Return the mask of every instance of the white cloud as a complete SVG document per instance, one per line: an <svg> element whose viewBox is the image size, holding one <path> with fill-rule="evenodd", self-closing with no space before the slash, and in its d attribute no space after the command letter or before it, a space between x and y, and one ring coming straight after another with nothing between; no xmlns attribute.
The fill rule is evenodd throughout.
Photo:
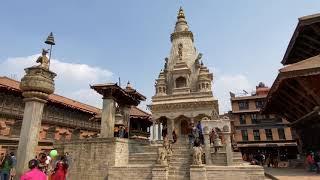
<svg viewBox="0 0 320 180"><path fill-rule="evenodd" d="M219 106L220 114L222 114L230 110L231 110L230 97L229 91L236 93L242 92L244 90L251 92L253 87L246 76L242 74L230 75L226 74L222 75L218 76L215 82L214 81L213 90L214 94L217 98L219 101Z"/></svg>
<svg viewBox="0 0 320 180"><path fill-rule="evenodd" d="M102 103L100 95L90 89L89 84L100 83L111 81L113 76L112 72L108 70L97 67L93 67L85 64L69 63L63 62L52 58L50 68L53 72L57 73L57 77L55 79L55 84L56 89L55 93L95 106L100 107ZM19 57L9 58L0 63L0 75L5 76L12 77L17 80L20 80L24 74L24 68L36 65L35 61L40 54L24 57Z"/></svg>

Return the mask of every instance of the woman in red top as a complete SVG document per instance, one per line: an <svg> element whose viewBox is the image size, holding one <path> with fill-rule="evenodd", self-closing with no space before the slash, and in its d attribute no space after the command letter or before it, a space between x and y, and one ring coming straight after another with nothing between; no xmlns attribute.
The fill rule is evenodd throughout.
<svg viewBox="0 0 320 180"><path fill-rule="evenodd" d="M51 177L51 180L66 180L66 176L68 167L68 164L64 155L63 157L62 155L61 160L59 160L56 164L56 166L54 172Z"/></svg>

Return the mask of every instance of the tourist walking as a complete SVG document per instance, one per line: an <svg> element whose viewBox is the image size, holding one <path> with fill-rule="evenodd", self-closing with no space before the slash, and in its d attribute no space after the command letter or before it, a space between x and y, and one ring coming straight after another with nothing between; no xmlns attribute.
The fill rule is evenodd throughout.
<svg viewBox="0 0 320 180"><path fill-rule="evenodd" d="M60 160L58 162L57 160L56 166L52 175L51 176L51 180L66 180L67 171L68 167L67 161L65 157L66 156L62 156Z"/></svg>
<svg viewBox="0 0 320 180"><path fill-rule="evenodd" d="M118 132L119 138L124 138L125 132L125 130L123 126L121 126Z"/></svg>
<svg viewBox="0 0 320 180"><path fill-rule="evenodd" d="M8 154L7 154L2 162L1 167L1 180L9 180L10 176L10 172L12 167L12 160L10 155Z"/></svg>
<svg viewBox="0 0 320 180"><path fill-rule="evenodd" d="M28 166L30 170L23 174L20 178L20 180L47 180L47 177L45 173L43 173L39 168L38 170L39 161L35 159L33 159L29 161Z"/></svg>
<svg viewBox="0 0 320 180"><path fill-rule="evenodd" d="M313 171L314 163L314 159L313 154L311 151L307 156L307 158L306 159L309 171L312 172Z"/></svg>
<svg viewBox="0 0 320 180"><path fill-rule="evenodd" d="M319 173L320 173L320 151L319 151L315 153L314 158L314 164L316 168L316 172Z"/></svg>
<svg viewBox="0 0 320 180"><path fill-rule="evenodd" d="M14 179L12 178L15 177L16 175L16 168L17 160L13 152L11 152L10 155L12 163L12 167L10 171L10 179Z"/></svg>

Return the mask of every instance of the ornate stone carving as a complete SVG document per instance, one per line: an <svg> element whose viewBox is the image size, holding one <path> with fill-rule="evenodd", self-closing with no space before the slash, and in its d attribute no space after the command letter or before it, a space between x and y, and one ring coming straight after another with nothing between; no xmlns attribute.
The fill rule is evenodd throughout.
<svg viewBox="0 0 320 180"><path fill-rule="evenodd" d="M197 146L193 147L193 165L202 165L202 157L203 151L201 147L202 146L195 147Z"/></svg>
<svg viewBox="0 0 320 180"><path fill-rule="evenodd" d="M158 149L158 156L157 163L161 165L166 165L164 166L168 165L167 152L165 149L165 148L162 147Z"/></svg>
<svg viewBox="0 0 320 180"><path fill-rule="evenodd" d="M182 60L182 54L183 56L182 52L183 46L180 42L178 45L178 56L179 60Z"/></svg>
<svg viewBox="0 0 320 180"><path fill-rule="evenodd" d="M40 67L31 67L25 69L26 75L21 79L20 88L23 92L24 93L22 95L26 98L32 98L34 97L45 100L48 98L48 95L53 93L54 91L54 83L53 79L56 75L56 74L44 68Z"/></svg>

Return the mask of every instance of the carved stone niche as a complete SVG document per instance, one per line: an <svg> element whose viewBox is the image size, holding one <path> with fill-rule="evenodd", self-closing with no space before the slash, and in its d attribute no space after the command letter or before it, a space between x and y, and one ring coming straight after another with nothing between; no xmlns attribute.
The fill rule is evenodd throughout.
<svg viewBox="0 0 320 180"><path fill-rule="evenodd" d="M13 125L12 125L10 129L10 133L12 137L19 137L20 135L21 128L22 124L22 120L16 120Z"/></svg>
<svg viewBox="0 0 320 180"><path fill-rule="evenodd" d="M74 140L75 139L79 139L80 137L80 129L74 129L71 135L71 139Z"/></svg>

